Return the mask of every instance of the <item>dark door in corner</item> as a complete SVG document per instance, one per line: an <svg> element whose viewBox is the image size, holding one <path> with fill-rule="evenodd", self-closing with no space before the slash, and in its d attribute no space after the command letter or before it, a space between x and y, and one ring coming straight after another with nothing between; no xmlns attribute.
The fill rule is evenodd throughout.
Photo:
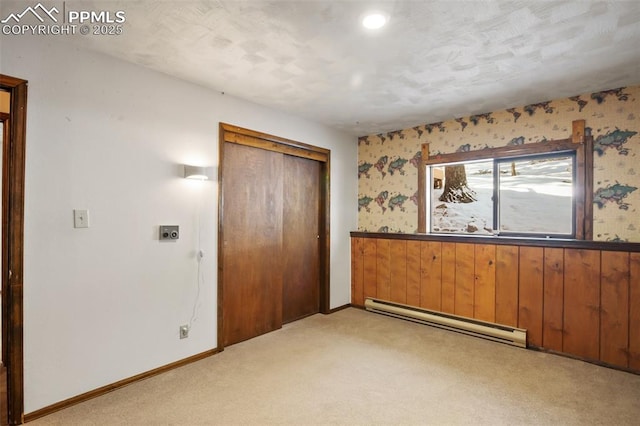
<svg viewBox="0 0 640 426"><path fill-rule="evenodd" d="M319 238L320 162L298 157L285 156L284 168L283 253L283 322L287 323L304 317L319 312Z"/></svg>
<svg viewBox="0 0 640 426"><path fill-rule="evenodd" d="M278 138L234 127L247 133L224 132L225 125L221 125L221 145L219 257L219 344L223 347L278 329L285 323L322 311L328 312L328 281L322 285L328 274L327 266L328 250L322 246L327 245L328 227L326 219L328 208L328 151L313 152L303 144L303 150L286 142L282 147L273 141Z"/></svg>

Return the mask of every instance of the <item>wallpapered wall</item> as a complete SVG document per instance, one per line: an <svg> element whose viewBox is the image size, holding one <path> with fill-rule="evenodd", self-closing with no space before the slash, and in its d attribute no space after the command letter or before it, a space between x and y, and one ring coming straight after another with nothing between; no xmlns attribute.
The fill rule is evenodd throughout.
<svg viewBox="0 0 640 426"><path fill-rule="evenodd" d="M421 144L429 143L432 154L477 150L485 148L570 138L572 120L586 119L587 134L594 136L594 240L640 242L640 122L640 85L587 94L499 111L428 124L382 134L360 137L358 142L359 210L358 230L367 232L415 233L417 229L417 172L421 158Z"/></svg>

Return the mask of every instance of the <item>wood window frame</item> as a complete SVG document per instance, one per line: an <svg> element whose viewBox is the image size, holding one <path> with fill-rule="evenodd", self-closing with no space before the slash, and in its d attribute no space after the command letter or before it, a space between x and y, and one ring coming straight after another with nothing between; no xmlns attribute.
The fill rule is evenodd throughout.
<svg viewBox="0 0 640 426"><path fill-rule="evenodd" d="M444 154L429 155L429 143L423 144L421 148L422 160L418 172L418 233L428 233L426 226L426 194L427 188L425 167L433 165L488 159L499 159L557 152L565 152L572 151L575 155L576 161L575 180L574 184L575 192L575 240L593 240L593 138L585 135L585 120L577 120L572 123L572 134L570 138L559 140L546 141L528 144L483 149L475 151L459 152ZM495 236L489 238L500 238Z"/></svg>

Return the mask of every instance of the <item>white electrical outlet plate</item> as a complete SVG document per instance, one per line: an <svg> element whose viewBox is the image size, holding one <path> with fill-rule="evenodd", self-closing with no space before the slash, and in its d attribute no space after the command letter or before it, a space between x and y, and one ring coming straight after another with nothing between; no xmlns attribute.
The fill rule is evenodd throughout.
<svg viewBox="0 0 640 426"><path fill-rule="evenodd" d="M87 210L83 210L78 209L74 210L74 228L88 228L89 226L89 211Z"/></svg>
<svg viewBox="0 0 640 426"><path fill-rule="evenodd" d="M188 338L189 332L189 326L187 325L182 325L179 330L180 334L180 339Z"/></svg>

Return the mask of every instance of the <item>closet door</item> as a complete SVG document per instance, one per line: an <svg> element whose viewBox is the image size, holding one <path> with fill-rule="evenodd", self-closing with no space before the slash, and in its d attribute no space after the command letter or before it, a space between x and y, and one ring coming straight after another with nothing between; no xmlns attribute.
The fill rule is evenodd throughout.
<svg viewBox="0 0 640 426"><path fill-rule="evenodd" d="M218 344L220 348L278 329L285 323L319 312L329 313L329 184L330 150L222 123L220 127L219 221L218 236Z"/></svg>
<svg viewBox="0 0 640 426"><path fill-rule="evenodd" d="M227 346L277 329L282 326L283 262L282 254L283 202L283 154L231 143L225 143L223 162L224 177L222 190L224 195L222 206L223 213L222 240L222 272L223 294L222 325L223 345Z"/></svg>
<svg viewBox="0 0 640 426"><path fill-rule="evenodd" d="M284 162L283 252L283 322L289 322L319 312L319 237L321 166L320 162L304 158L285 155Z"/></svg>

